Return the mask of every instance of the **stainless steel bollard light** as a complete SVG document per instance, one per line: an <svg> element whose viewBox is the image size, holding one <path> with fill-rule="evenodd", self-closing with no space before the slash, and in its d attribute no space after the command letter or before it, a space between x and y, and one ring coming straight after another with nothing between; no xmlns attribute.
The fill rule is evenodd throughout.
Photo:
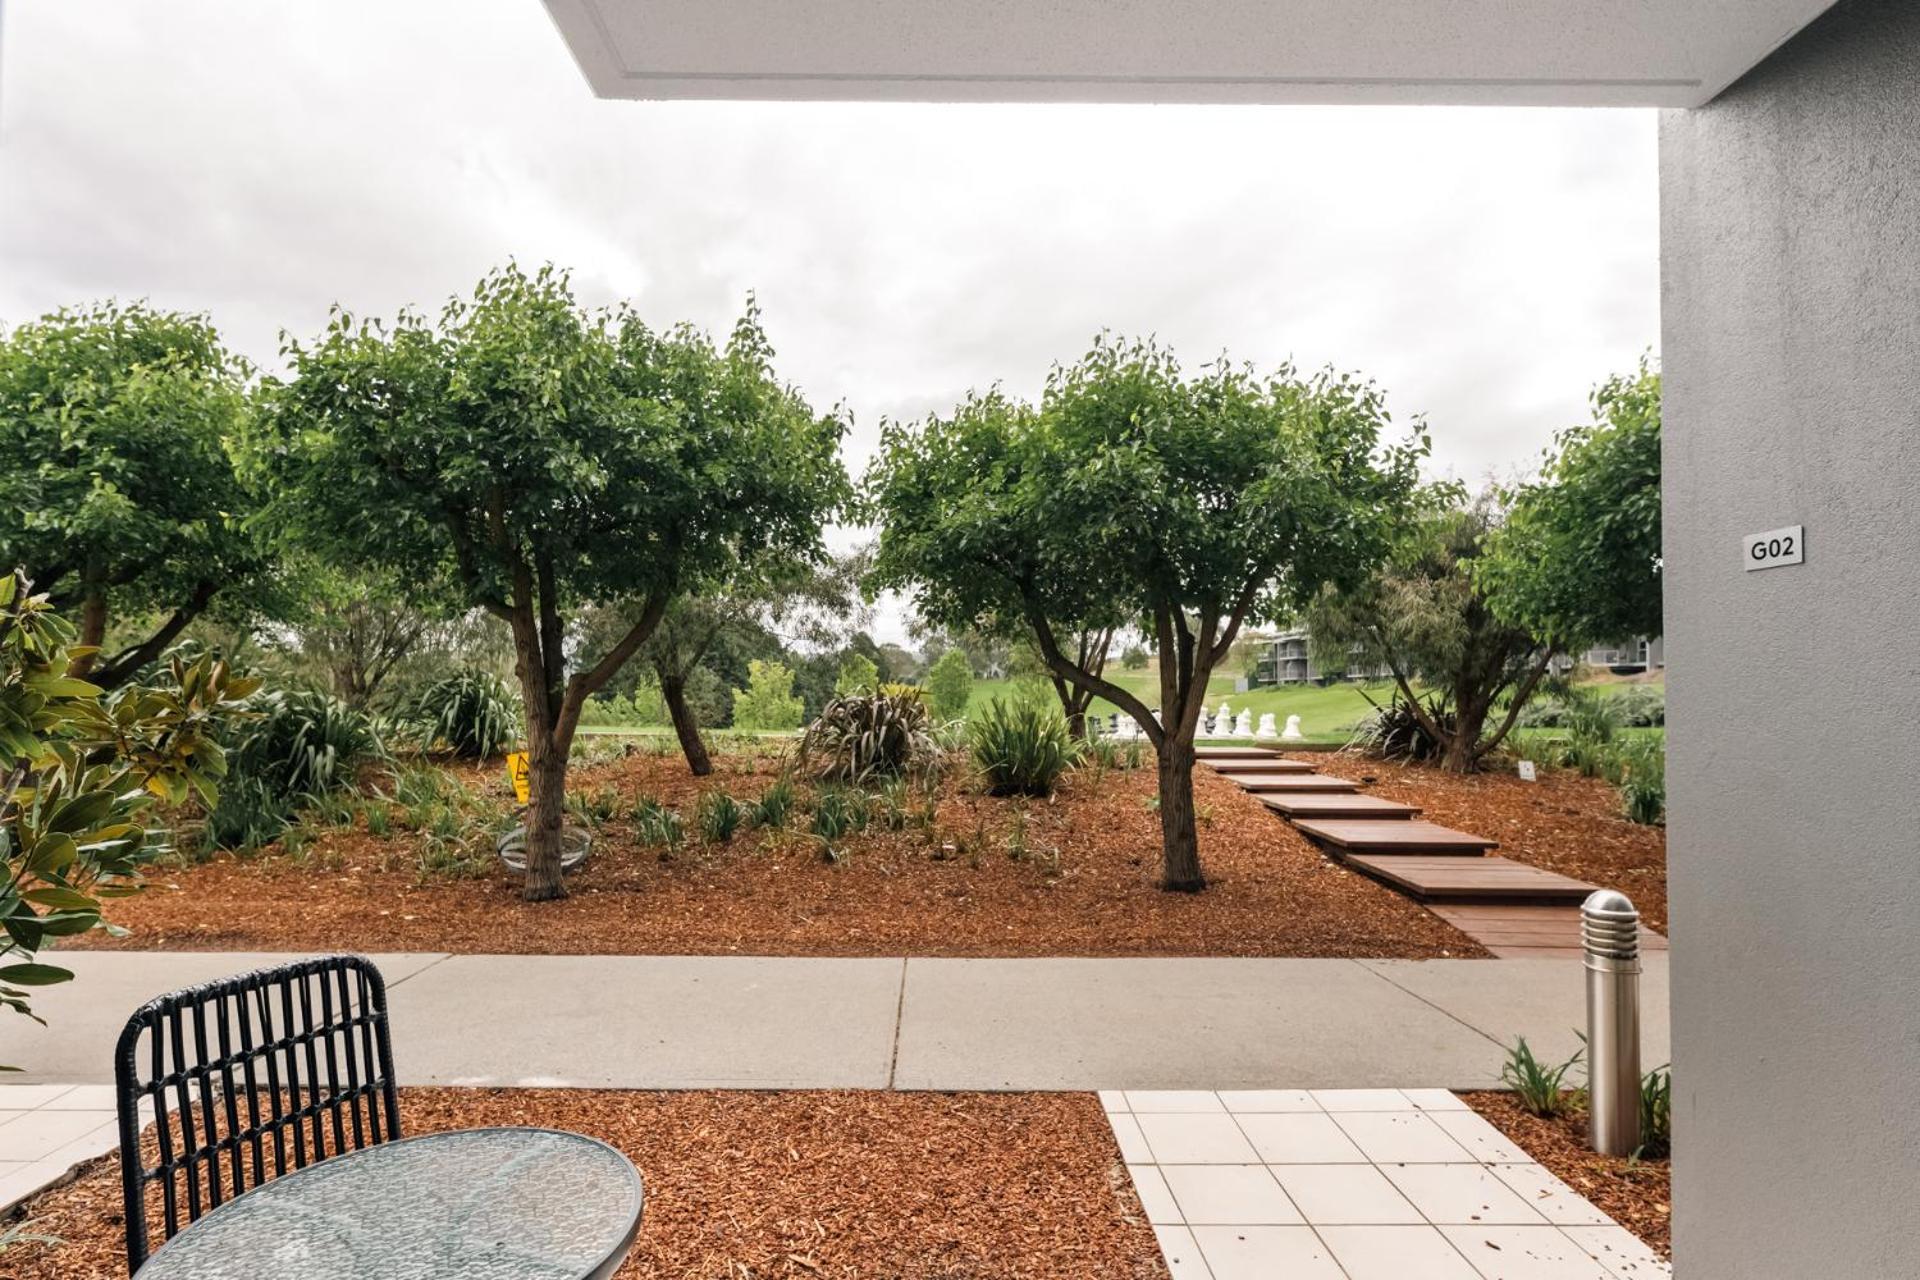
<svg viewBox="0 0 1920 1280"><path fill-rule="evenodd" d="M1587 897L1581 909L1586 985L1587 1043L1590 1072L1590 1144L1597 1153L1625 1157L1641 1146L1640 1119L1639 914L1629 899L1618 891L1600 890Z"/></svg>

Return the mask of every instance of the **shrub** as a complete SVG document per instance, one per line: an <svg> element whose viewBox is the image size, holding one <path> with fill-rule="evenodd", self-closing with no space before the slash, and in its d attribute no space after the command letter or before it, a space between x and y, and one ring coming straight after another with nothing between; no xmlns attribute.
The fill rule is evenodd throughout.
<svg viewBox="0 0 1920 1280"><path fill-rule="evenodd" d="M747 816L746 811L740 803L726 792L715 790L702 793L696 805L696 819L704 841L716 844L728 844Z"/></svg>
<svg viewBox="0 0 1920 1280"><path fill-rule="evenodd" d="M830 701L802 738L798 758L802 766L824 781L862 784L872 779L896 776L929 759L938 751L927 706L918 690L892 686L885 691L841 697Z"/></svg>
<svg viewBox="0 0 1920 1280"><path fill-rule="evenodd" d="M935 715L943 720L952 721L965 715L971 695L973 680L971 666L964 652L958 648L948 650L929 670L926 680L928 694Z"/></svg>
<svg viewBox="0 0 1920 1280"><path fill-rule="evenodd" d="M838 862L845 856L841 842L847 837L865 830L871 818L871 806L867 794L853 787L834 786L823 789L817 794L809 832L821 842L823 856L829 861Z"/></svg>
<svg viewBox="0 0 1920 1280"><path fill-rule="evenodd" d="M796 801L796 790L790 777L782 776L769 784L758 798L749 807L749 815L753 825L760 828L779 829L785 826Z"/></svg>
<svg viewBox="0 0 1920 1280"><path fill-rule="evenodd" d="M1620 791L1624 814L1631 821L1645 825L1663 825L1665 814L1665 753L1663 744L1651 739L1640 739L1615 749L1610 760L1610 776Z"/></svg>
<svg viewBox="0 0 1920 1280"><path fill-rule="evenodd" d="M1062 773L1080 758L1081 746L1074 740L1058 704L1031 699L1010 700L995 698L970 720L968 730L969 748L973 759L987 781L989 793L996 796L1018 795L1045 796L1052 794Z"/></svg>
<svg viewBox="0 0 1920 1280"><path fill-rule="evenodd" d="M1671 1072L1669 1067L1663 1066L1648 1073L1641 1082L1640 1112L1640 1128L1641 1144L1635 1153L1636 1158L1661 1159L1671 1155Z"/></svg>
<svg viewBox="0 0 1920 1280"><path fill-rule="evenodd" d="M684 842L685 828L679 813L655 797L643 795L637 799L633 813L637 833L644 846L659 847L670 854L678 850Z"/></svg>
<svg viewBox="0 0 1920 1280"><path fill-rule="evenodd" d="M1421 721L1411 701L1398 691L1386 706L1378 706L1357 728L1350 745L1385 759L1428 761L1440 758L1445 753L1446 743L1432 734ZM1427 714L1438 726L1447 739L1453 737L1458 717L1444 699L1430 694L1422 703Z"/></svg>
<svg viewBox="0 0 1920 1280"><path fill-rule="evenodd" d="M1501 1081L1513 1091L1518 1102L1531 1113L1545 1118L1565 1114L1579 1097L1579 1092L1564 1085L1564 1078L1583 1056L1583 1049L1564 1062L1552 1067L1539 1062L1522 1036L1510 1051L1501 1071Z"/></svg>
<svg viewBox="0 0 1920 1280"><path fill-rule="evenodd" d="M749 731L787 731L800 727L804 713L804 702L793 693L794 673L788 666L775 662L752 660L749 664L749 683L747 689L733 691L733 728Z"/></svg>
<svg viewBox="0 0 1920 1280"><path fill-rule="evenodd" d="M227 729L227 778L205 825L206 840L214 847L244 849L268 844L282 835L299 803L354 785L359 767L386 757L386 748L371 716L323 693L303 691L256 694L244 703L242 713Z"/></svg>
<svg viewBox="0 0 1920 1280"><path fill-rule="evenodd" d="M855 652L848 654L842 662L835 683L834 692L837 697L846 697L860 694L877 692L880 681L878 667L874 661L862 654Z"/></svg>
<svg viewBox="0 0 1920 1280"><path fill-rule="evenodd" d="M1613 698L1622 726L1642 728L1665 726L1665 700L1663 690L1647 685L1628 685Z"/></svg>
<svg viewBox="0 0 1920 1280"><path fill-rule="evenodd" d="M287 827L291 811L290 803L259 777L230 775L221 788L218 802L207 816L204 833L208 847L224 849L251 849L273 843Z"/></svg>
<svg viewBox="0 0 1920 1280"><path fill-rule="evenodd" d="M416 703L413 718L420 729L423 747L430 750L441 743L462 759L484 759L502 754L519 736L519 708L514 694L500 678L482 670L464 669L440 679L422 691Z"/></svg>
<svg viewBox="0 0 1920 1280"><path fill-rule="evenodd" d="M1146 649L1138 644L1130 644L1121 652L1120 663L1123 669L1130 670L1138 670L1143 669L1148 665L1149 655Z"/></svg>

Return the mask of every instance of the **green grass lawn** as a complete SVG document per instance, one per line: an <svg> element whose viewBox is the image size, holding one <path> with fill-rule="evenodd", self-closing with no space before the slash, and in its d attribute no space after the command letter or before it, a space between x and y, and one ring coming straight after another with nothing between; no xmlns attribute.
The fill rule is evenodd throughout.
<svg viewBox="0 0 1920 1280"><path fill-rule="evenodd" d="M1242 709L1251 711L1257 724L1261 714L1274 714L1277 729L1283 729L1289 715L1299 715L1306 740L1318 742L1346 742L1356 724L1372 710L1361 690L1384 703L1392 687L1388 684L1277 687L1236 693L1232 674L1217 672L1208 684L1207 707L1214 712L1224 700L1236 717ZM1158 675L1152 667L1142 671L1108 671L1108 678L1152 706L1159 703ZM1018 682L1007 680L975 680L969 706L970 712L995 697L1009 697L1018 691ZM1118 709L1103 699L1096 699L1092 711L1101 716L1113 715Z"/></svg>

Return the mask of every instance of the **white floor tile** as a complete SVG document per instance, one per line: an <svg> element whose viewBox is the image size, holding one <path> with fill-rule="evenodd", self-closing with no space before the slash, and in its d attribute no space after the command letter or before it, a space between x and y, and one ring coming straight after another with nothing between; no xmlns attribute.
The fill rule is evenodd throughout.
<svg viewBox="0 0 1920 1280"><path fill-rule="evenodd" d="M1310 1224L1422 1224L1422 1216L1377 1169L1367 1165L1275 1165L1272 1171L1288 1195Z"/></svg>
<svg viewBox="0 0 1920 1280"><path fill-rule="evenodd" d="M1124 1092L1115 1090L1100 1090L1097 1095L1104 1111L1111 1114L1129 1111Z"/></svg>
<svg viewBox="0 0 1920 1280"><path fill-rule="evenodd" d="M1615 1280L1556 1226L1449 1226L1440 1229L1485 1280Z"/></svg>
<svg viewBox="0 0 1920 1280"><path fill-rule="evenodd" d="M110 1113L117 1113L117 1098L114 1085L77 1085L69 1088L43 1105L49 1109L66 1110L98 1110ZM0 1105L4 1105L4 1097L0 1095Z"/></svg>
<svg viewBox="0 0 1920 1280"><path fill-rule="evenodd" d="M1540 1225L1547 1220L1486 1166L1467 1164L1407 1164L1384 1167L1382 1171L1431 1223L1447 1225L1495 1224Z"/></svg>
<svg viewBox="0 0 1920 1280"><path fill-rule="evenodd" d="M1155 1226L1155 1234L1173 1280L1213 1280L1211 1273L1191 1232L1183 1226Z"/></svg>
<svg viewBox="0 0 1920 1280"><path fill-rule="evenodd" d="M66 1173L71 1165L48 1160L33 1162L0 1161L0 1212L37 1192L50 1182Z"/></svg>
<svg viewBox="0 0 1920 1280"><path fill-rule="evenodd" d="M1128 1109L1135 1113L1217 1113L1225 1109L1216 1094L1203 1090L1184 1090L1144 1091L1128 1090L1126 1094Z"/></svg>
<svg viewBox="0 0 1920 1280"><path fill-rule="evenodd" d="M1191 1229L1211 1270L1213 1280L1347 1280L1311 1227L1299 1226L1202 1226Z"/></svg>
<svg viewBox="0 0 1920 1280"><path fill-rule="evenodd" d="M1262 1164L1224 1165L1165 1165L1159 1168L1187 1225L1297 1225L1305 1222L1270 1172Z"/></svg>
<svg viewBox="0 0 1920 1280"><path fill-rule="evenodd" d="M1431 1120L1465 1148L1475 1160L1497 1163L1533 1163L1533 1158L1478 1114L1469 1111L1460 1113L1440 1112L1430 1113Z"/></svg>
<svg viewBox="0 0 1920 1280"><path fill-rule="evenodd" d="M1180 1209L1170 1193L1158 1167L1151 1165L1129 1165L1128 1169L1148 1220L1152 1224L1178 1224L1182 1222Z"/></svg>
<svg viewBox="0 0 1920 1280"><path fill-rule="evenodd" d="M1237 1116L1239 1124L1261 1159L1272 1164L1365 1163L1366 1157L1330 1116L1320 1113L1267 1113Z"/></svg>
<svg viewBox="0 0 1920 1280"><path fill-rule="evenodd" d="M1427 1114L1419 1112L1351 1112L1335 1115L1336 1122L1370 1160L1378 1164L1469 1162L1474 1157L1456 1142Z"/></svg>
<svg viewBox="0 0 1920 1280"><path fill-rule="evenodd" d="M1332 1112L1357 1111L1406 1111L1414 1109L1414 1104L1398 1089L1321 1089L1311 1091L1314 1098L1323 1109Z"/></svg>
<svg viewBox="0 0 1920 1280"><path fill-rule="evenodd" d="M1489 1170L1548 1221L1562 1226L1611 1225L1611 1220L1583 1197L1540 1165L1529 1163L1513 1165L1489 1165Z"/></svg>
<svg viewBox="0 0 1920 1280"><path fill-rule="evenodd" d="M37 1161L85 1138L104 1127L112 1132L113 1120L96 1112L65 1112L41 1109L18 1117L0 1127L0 1161Z"/></svg>
<svg viewBox="0 0 1920 1280"><path fill-rule="evenodd" d="M1322 1109L1307 1090L1238 1090L1234 1091L1220 1091L1218 1095L1229 1112L1240 1113L1296 1112L1317 1112Z"/></svg>
<svg viewBox="0 0 1920 1280"><path fill-rule="evenodd" d="M1373 1226L1326 1226L1317 1230L1350 1280L1479 1280L1477 1274L1438 1230L1432 1226L1379 1225Z"/></svg>
<svg viewBox="0 0 1920 1280"><path fill-rule="evenodd" d="M1564 1228L1564 1233L1619 1280L1647 1280L1651 1277L1672 1276L1672 1266L1657 1256L1644 1242L1623 1227L1609 1223L1603 1226L1575 1226Z"/></svg>
<svg viewBox="0 0 1920 1280"><path fill-rule="evenodd" d="M1152 1163L1153 1157L1135 1118L1129 1114L1110 1114L1108 1118L1123 1160L1129 1164L1142 1163Z"/></svg>
<svg viewBox="0 0 1920 1280"><path fill-rule="evenodd" d="M1465 1101L1449 1090L1436 1089L1404 1089L1400 1091L1417 1108L1424 1111L1466 1111L1471 1109Z"/></svg>
<svg viewBox="0 0 1920 1280"><path fill-rule="evenodd" d="M1218 1114L1135 1114L1157 1164L1194 1163L1251 1163L1260 1159L1231 1116L1222 1112Z"/></svg>

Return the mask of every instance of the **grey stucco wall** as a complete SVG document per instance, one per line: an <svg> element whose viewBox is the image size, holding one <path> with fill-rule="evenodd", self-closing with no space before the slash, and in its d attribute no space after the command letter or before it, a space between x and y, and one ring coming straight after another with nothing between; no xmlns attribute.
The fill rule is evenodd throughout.
<svg viewBox="0 0 1920 1280"><path fill-rule="evenodd" d="M1708 108L1662 116L1661 157L1666 521L1673 1037L1676 1087L1676 1273L1684 1280L1896 1280L1920 1275L1920 0L1844 0ZM1795 523L1806 525L1805 564L1749 574L1740 565L1741 535Z"/></svg>

